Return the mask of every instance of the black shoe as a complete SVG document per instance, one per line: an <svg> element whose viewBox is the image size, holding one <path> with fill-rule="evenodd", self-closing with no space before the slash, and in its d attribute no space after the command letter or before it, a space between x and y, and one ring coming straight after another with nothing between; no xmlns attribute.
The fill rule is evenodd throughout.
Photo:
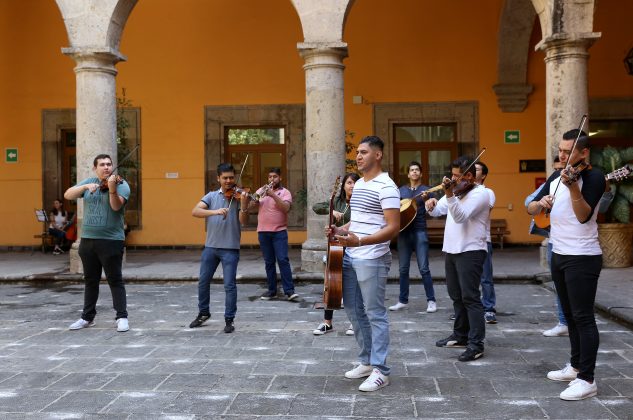
<svg viewBox="0 0 633 420"><path fill-rule="evenodd" d="M226 324L224 328L224 333L230 333L234 332L235 328L233 323L233 319L225 319L225 324Z"/></svg>
<svg viewBox="0 0 633 420"><path fill-rule="evenodd" d="M444 339L437 341L436 344L437 347L462 348L466 347L467 343L467 341L459 341L452 333L452 335Z"/></svg>
<svg viewBox="0 0 633 420"><path fill-rule="evenodd" d="M453 322L456 318L455 314L452 314L449 318L449 320L453 320Z"/></svg>
<svg viewBox="0 0 633 420"><path fill-rule="evenodd" d="M483 350L476 350L469 348L467 348L465 352L461 354L458 358L459 361L464 362L473 361L479 358L483 357L484 353L483 354Z"/></svg>
<svg viewBox="0 0 633 420"><path fill-rule="evenodd" d="M210 320L210 315L208 314L203 314L199 313L195 320L190 323L189 328L196 328L202 326L209 318Z"/></svg>
<svg viewBox="0 0 633 420"><path fill-rule="evenodd" d="M298 301L299 299L299 295L297 293L293 292L289 294L287 294L287 297L288 301Z"/></svg>
<svg viewBox="0 0 633 420"><path fill-rule="evenodd" d="M260 298L262 300L270 300L276 298L277 294L269 291L265 292Z"/></svg>

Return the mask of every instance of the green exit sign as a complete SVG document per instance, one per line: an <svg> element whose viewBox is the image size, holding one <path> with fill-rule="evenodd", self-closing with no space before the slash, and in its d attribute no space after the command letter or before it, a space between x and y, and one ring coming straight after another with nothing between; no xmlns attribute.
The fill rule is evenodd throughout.
<svg viewBox="0 0 633 420"><path fill-rule="evenodd" d="M5 151L5 162L10 163L17 163L18 161L18 149L16 148L6 148Z"/></svg>
<svg viewBox="0 0 633 420"><path fill-rule="evenodd" d="M520 131L518 130L505 130L504 133L504 143L509 144L516 144L520 143Z"/></svg>

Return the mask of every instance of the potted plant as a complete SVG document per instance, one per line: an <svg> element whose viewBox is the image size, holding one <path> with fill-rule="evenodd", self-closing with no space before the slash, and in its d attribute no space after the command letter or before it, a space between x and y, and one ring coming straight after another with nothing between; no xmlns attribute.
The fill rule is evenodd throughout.
<svg viewBox="0 0 633 420"><path fill-rule="evenodd" d="M603 267L608 268L627 267L633 264L633 226L631 222L631 204L633 204L633 177L616 182L610 182L610 188L614 198L605 215L599 215L598 226L599 239L603 253ZM601 168L605 174L611 174L625 167L627 163L633 161L633 147L618 149L607 145L602 151L592 152L591 161L592 165Z"/></svg>

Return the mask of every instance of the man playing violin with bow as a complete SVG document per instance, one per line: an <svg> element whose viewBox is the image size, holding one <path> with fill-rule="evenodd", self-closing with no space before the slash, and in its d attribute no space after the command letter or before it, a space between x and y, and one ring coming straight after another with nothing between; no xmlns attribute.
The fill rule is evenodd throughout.
<svg viewBox="0 0 633 420"><path fill-rule="evenodd" d="M248 222L248 213L247 209L249 197L247 193L238 194L235 184L235 168L229 163L220 163L217 168L217 178L220 188L205 195L192 210L192 217L206 218L206 236L205 247L202 254L198 287L198 315L188 327L193 328L202 326L210 317L210 283L218 265L222 262L224 288L225 292L225 309L224 314L225 322L224 333L231 333L235 330L234 320L237 310L237 296L236 277L240 246L241 227Z"/></svg>
<svg viewBox="0 0 633 420"><path fill-rule="evenodd" d="M585 133L577 129L566 132L559 144L558 154L561 161L567 165L565 169L552 173L541 191L528 206L528 213L534 215L545 209L550 210L550 239L552 247L551 273L568 327L571 350L570 362L563 369L549 372L547 376L551 380L571 382L569 386L560 394L560 398L566 400L580 400L597 394L597 387L594 377L594 372L599 343L599 335L594 316L594 304L598 280L602 265L602 252L598 240L596 208L605 190L605 179L602 173L588 165L590 141Z"/></svg>
<svg viewBox="0 0 633 420"><path fill-rule="evenodd" d="M475 184L476 174L475 164L464 156L452 162L452 180L444 177L443 182L446 195L439 200L432 198L424 204L430 216L436 217L446 215L446 220L443 247L445 254L445 268L448 293L453 302L455 317L453 332L449 337L435 342L438 347L460 348L467 347L457 360L464 362L473 361L483 356L485 332L484 310L482 305L479 286L488 249L486 240L489 215L489 196L483 186Z"/></svg>
<svg viewBox="0 0 633 420"><path fill-rule="evenodd" d="M93 326L96 313L96 308L102 271L104 271L112 294L113 306L116 312L117 331L124 332L129 330L125 285L122 276L122 260L124 249L124 209L130 195L130 188L126 181L113 174L112 158L106 154L98 154L93 161L93 169L96 176L85 179L65 192L64 197L68 200L76 200L80 198L84 199L84 213L81 229L81 237L79 252L83 267L85 284L84 295L84 305L81 318L69 326L69 330L77 330Z"/></svg>

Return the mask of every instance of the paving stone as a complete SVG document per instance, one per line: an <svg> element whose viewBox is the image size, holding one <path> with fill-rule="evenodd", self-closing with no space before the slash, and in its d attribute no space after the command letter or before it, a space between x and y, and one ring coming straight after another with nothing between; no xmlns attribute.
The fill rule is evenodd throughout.
<svg viewBox="0 0 633 420"><path fill-rule="evenodd" d="M200 415L204 418L209 418L206 416L214 416L223 413L234 398L236 394L199 393L184 392L166 406L164 414L172 413L174 415L180 416L188 414Z"/></svg>
<svg viewBox="0 0 633 420"><path fill-rule="evenodd" d="M629 419L633 417L633 400L630 396L627 398L606 398L602 396L597 397L601 403L612 413L619 419Z"/></svg>
<svg viewBox="0 0 633 420"><path fill-rule="evenodd" d="M153 373L149 374L141 373L123 373L125 374L120 374L108 382L108 383L101 388L105 390L130 391L146 391L153 390L168 378L169 374L159 374Z"/></svg>
<svg viewBox="0 0 633 420"><path fill-rule="evenodd" d="M449 397L414 397L417 413L419 417L426 418L451 418L455 419L462 418L466 419L515 418L528 418L533 419L540 418L544 418L543 412L536 401L532 399L501 399L490 396L486 398L474 397L466 397L453 396Z"/></svg>
<svg viewBox="0 0 633 420"><path fill-rule="evenodd" d="M103 371L110 372L117 372L121 373L128 372L136 372L141 373L148 372L155 368L160 363L158 360L154 359L126 358L114 358L112 363L105 367Z"/></svg>
<svg viewBox="0 0 633 420"><path fill-rule="evenodd" d="M228 410L227 414L241 415L242 414L256 413L263 416L280 415L287 415L289 412L294 399L293 395L287 394L264 395L260 394L240 393L231 404Z"/></svg>
<svg viewBox="0 0 633 420"><path fill-rule="evenodd" d="M166 411L170 404L178 397L179 393L175 392L125 392L119 394L117 398L103 410L107 413L134 413L146 415L154 415L154 419L158 415Z"/></svg>
<svg viewBox="0 0 633 420"><path fill-rule="evenodd" d="M293 416L302 415L311 417L316 416L339 417L346 417L352 415L352 406L355 399L353 395L327 395L305 394L298 394L292 402L289 414Z"/></svg>
<svg viewBox="0 0 633 420"><path fill-rule="evenodd" d="M617 416L601 402L599 398L591 398L579 401L564 401L557 396L552 398L539 399L538 403L548 417L554 419L612 419Z"/></svg>
<svg viewBox="0 0 633 420"><path fill-rule="evenodd" d="M307 364L314 364L317 362L305 363L297 361L285 361L287 360L277 361L274 360L270 361L257 362L251 373L255 375L286 375L291 374L298 375L302 375L305 370Z"/></svg>
<svg viewBox="0 0 633 420"><path fill-rule="evenodd" d="M39 411L61 397L65 392L60 391L25 390L5 391L0 391L0 413L7 412L20 412L25 413Z"/></svg>
<svg viewBox="0 0 633 420"><path fill-rule="evenodd" d="M620 396L629 397L633 396L633 379L604 379L600 380L597 376L596 379L599 388L598 389L600 395L612 395L606 393L605 386L607 386L613 389L617 392L616 396Z"/></svg>
<svg viewBox="0 0 633 420"><path fill-rule="evenodd" d="M307 377L299 375L296 376L280 375L274 377L273 381L267 391L271 393L299 393L308 394L306 393L318 394L322 393L326 382L326 376L313 376Z"/></svg>
<svg viewBox="0 0 633 420"><path fill-rule="evenodd" d="M211 389L217 392L252 392L261 393L266 391L272 382L273 376L265 375L253 375L243 376L223 375L213 384L210 383Z"/></svg>
<svg viewBox="0 0 633 420"><path fill-rule="evenodd" d="M217 360L211 360L198 372L204 374L210 373L213 374L221 374L244 375L259 373L260 372L254 372L256 362L251 360L242 360L221 359Z"/></svg>
<svg viewBox="0 0 633 420"><path fill-rule="evenodd" d="M62 372L103 372L107 366L113 363L113 359L107 358L79 357L64 358L60 364L55 367L55 371Z"/></svg>
<svg viewBox="0 0 633 420"><path fill-rule="evenodd" d="M428 377L458 377L459 375L456 365L457 362L410 362L404 361L407 376Z"/></svg>
<svg viewBox="0 0 633 420"><path fill-rule="evenodd" d="M485 397L490 398L498 395L489 380L483 379L464 378L457 380L445 378L437 378L438 385L442 396L448 397L469 395L475 397Z"/></svg>
<svg viewBox="0 0 633 420"><path fill-rule="evenodd" d="M222 375L206 374L171 374L158 388L159 391L194 391L211 390L214 386L222 377Z"/></svg>
<svg viewBox="0 0 633 420"><path fill-rule="evenodd" d="M151 371L151 373L198 373L202 372L209 362L209 361L201 359L196 360L190 359L174 359L170 360L160 360Z"/></svg>
<svg viewBox="0 0 633 420"><path fill-rule="evenodd" d="M66 375L65 373L43 372L28 372L24 373L21 373L0 383L0 389L7 389L11 390L24 389L42 389L58 381Z"/></svg>
<svg viewBox="0 0 633 420"><path fill-rule="evenodd" d="M384 395L381 389L372 393L367 396L363 395L356 397L352 414L355 416L366 417L380 417L378 418L393 417L397 418L404 417L413 417L415 412L415 406L410 396L392 396Z"/></svg>
<svg viewBox="0 0 633 420"><path fill-rule="evenodd" d="M492 379L491 381L494 388L501 397L521 397L525 398L546 397L551 397L559 395L567 386L568 382L551 381L545 378L538 379L520 378L514 378L510 379Z"/></svg>
<svg viewBox="0 0 633 420"><path fill-rule="evenodd" d="M210 346L206 346L194 354L196 359L205 359L209 360L214 359L230 359L232 360L238 357L239 353L241 352L241 348L237 347L228 347Z"/></svg>
<svg viewBox="0 0 633 420"><path fill-rule="evenodd" d="M102 373L70 373L68 374L58 381L50 385L48 389L61 390L98 390L117 376L115 373Z"/></svg>
<svg viewBox="0 0 633 420"><path fill-rule="evenodd" d="M112 346L94 345L67 345L57 356L65 358L84 357L100 357L109 350Z"/></svg>
<svg viewBox="0 0 633 420"><path fill-rule="evenodd" d="M4 358L0 358L0 371L28 372L47 371L52 370L64 362L63 360L52 358L51 360L39 358L6 357Z"/></svg>
<svg viewBox="0 0 633 420"><path fill-rule="evenodd" d="M142 358L146 356L152 352L156 348L152 346L142 345L127 345L125 346L114 346L101 355L103 357L130 358Z"/></svg>
<svg viewBox="0 0 633 420"><path fill-rule="evenodd" d="M329 349L316 349L312 347L290 347L284 356L284 360L335 360L337 359L332 359L333 355L333 350ZM275 342L274 345L278 345Z"/></svg>
<svg viewBox="0 0 633 420"><path fill-rule="evenodd" d="M78 413L97 413L118 396L117 392L91 391L74 391L65 395L61 398L45 408L44 411L49 412Z"/></svg>

